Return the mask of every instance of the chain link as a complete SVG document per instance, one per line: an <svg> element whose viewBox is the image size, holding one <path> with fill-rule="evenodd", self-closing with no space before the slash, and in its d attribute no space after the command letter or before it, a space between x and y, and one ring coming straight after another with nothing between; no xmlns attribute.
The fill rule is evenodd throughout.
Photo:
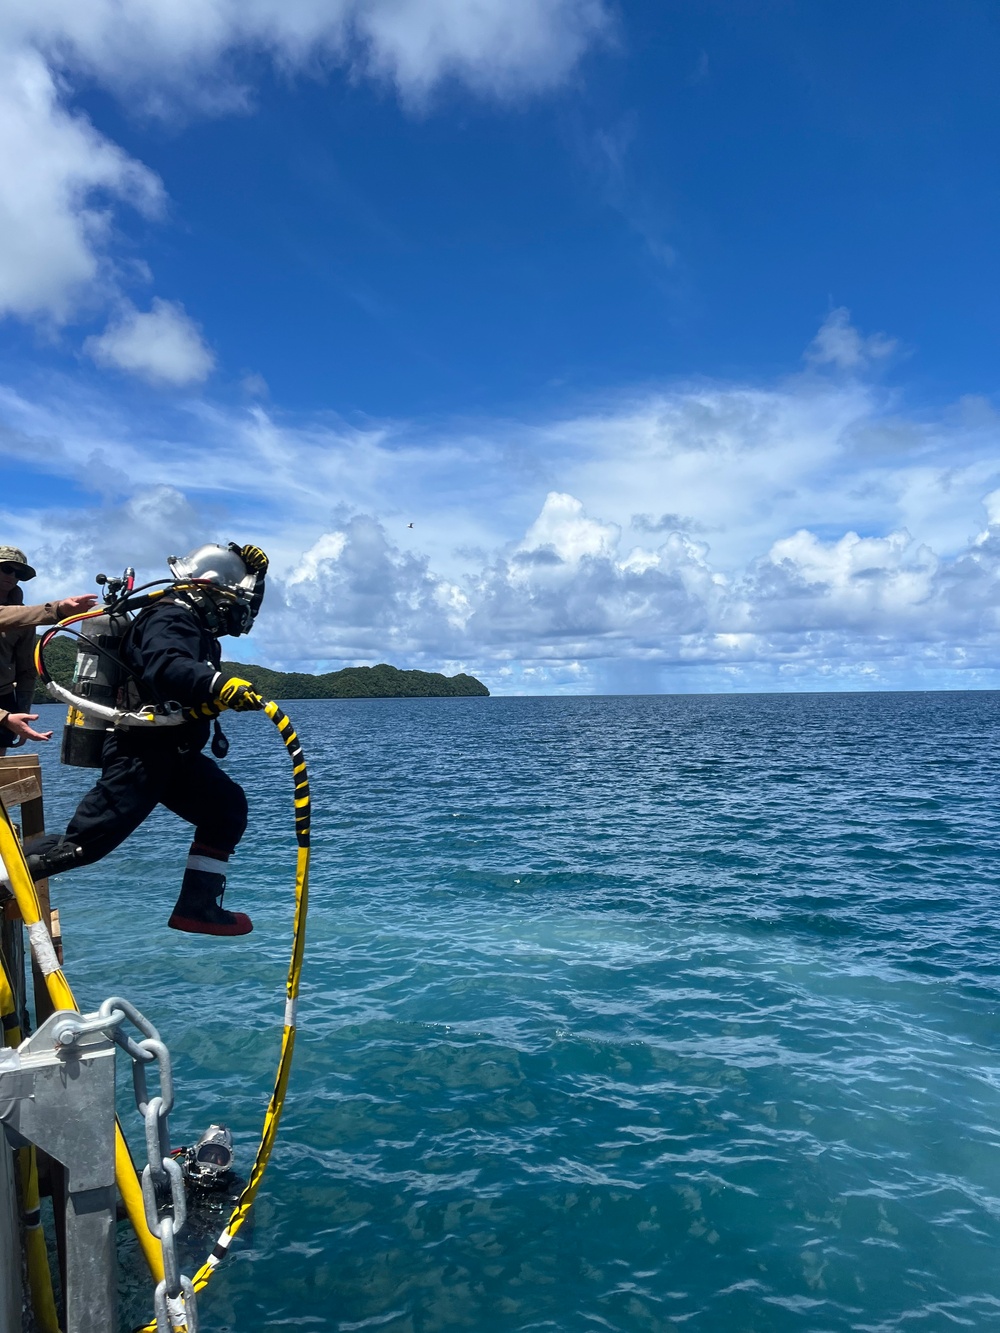
<svg viewBox="0 0 1000 1333"><path fill-rule="evenodd" d="M180 1281L183 1298L183 1305L167 1297L165 1278L157 1285L154 1295L154 1301L157 1329L158 1333L171 1333L172 1328L179 1318L186 1318L188 1333L198 1333L198 1324L195 1289L192 1280L184 1275L180 1275Z"/></svg>
<svg viewBox="0 0 1000 1333"><path fill-rule="evenodd" d="M114 1039L114 1030L124 1021L125 1015L120 1009L115 1009L106 1015L100 1014L86 1020L82 1015L67 1012L63 1021L53 1034L54 1041L57 1046L66 1048L75 1046L82 1035L99 1031Z"/></svg>
<svg viewBox="0 0 1000 1333"><path fill-rule="evenodd" d="M140 1177L147 1227L160 1242L163 1258L164 1278L158 1283L154 1295L157 1333L173 1333L178 1328L197 1333L198 1321L195 1292L192 1281L180 1271L175 1238L186 1223L187 1205L183 1173L177 1161L170 1154L168 1116L174 1105L174 1088L170 1055L156 1028L127 1000L113 995L100 1006L101 1029L131 1057L136 1107L144 1122L147 1162ZM145 1067L154 1062L158 1067L160 1093L150 1098ZM126 1017L144 1036L137 1042L120 1029ZM67 1029L66 1037L72 1041L74 1033ZM81 1026L76 1032L93 1029Z"/></svg>

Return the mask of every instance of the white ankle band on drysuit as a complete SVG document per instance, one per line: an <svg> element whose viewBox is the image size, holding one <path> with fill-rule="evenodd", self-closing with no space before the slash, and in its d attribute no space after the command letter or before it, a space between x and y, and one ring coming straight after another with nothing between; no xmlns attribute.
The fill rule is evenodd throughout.
<svg viewBox="0 0 1000 1333"><path fill-rule="evenodd" d="M227 862L223 860L202 855L190 854L187 859L185 869L201 871L221 875L225 874Z"/></svg>

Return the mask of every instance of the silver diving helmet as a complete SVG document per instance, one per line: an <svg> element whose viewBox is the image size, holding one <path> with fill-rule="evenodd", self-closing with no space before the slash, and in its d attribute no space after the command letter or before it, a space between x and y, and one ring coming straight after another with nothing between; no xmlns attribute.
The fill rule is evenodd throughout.
<svg viewBox="0 0 1000 1333"><path fill-rule="evenodd" d="M166 560L171 573L179 584L196 584L192 591L195 602L201 597L207 598L221 618L223 631L236 636L250 631L263 598L265 575L249 570L234 542L226 546L210 542L181 557L171 556Z"/></svg>
<svg viewBox="0 0 1000 1333"><path fill-rule="evenodd" d="M225 1125L211 1124L196 1144L186 1150L183 1169L188 1180L201 1188L213 1188L222 1183L223 1179L232 1168L234 1158L232 1133Z"/></svg>

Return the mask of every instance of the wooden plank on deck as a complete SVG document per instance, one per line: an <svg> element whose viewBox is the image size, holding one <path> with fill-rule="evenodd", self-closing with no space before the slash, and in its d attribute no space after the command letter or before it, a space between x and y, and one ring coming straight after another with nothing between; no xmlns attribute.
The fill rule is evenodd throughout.
<svg viewBox="0 0 1000 1333"><path fill-rule="evenodd" d="M9 811L30 801L41 798L41 788L37 776L30 775L16 781L4 783L0 788L0 800Z"/></svg>

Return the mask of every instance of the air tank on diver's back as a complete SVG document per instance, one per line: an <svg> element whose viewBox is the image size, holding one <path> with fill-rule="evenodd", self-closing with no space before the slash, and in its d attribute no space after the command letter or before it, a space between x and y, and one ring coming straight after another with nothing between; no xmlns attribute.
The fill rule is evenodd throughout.
<svg viewBox="0 0 1000 1333"><path fill-rule="evenodd" d="M126 615L111 612L85 618L77 639L77 649L70 692L79 698L110 708L117 708L125 674L120 658L121 641L130 622ZM108 722L98 715L70 704L61 741L61 762L74 767L101 768L103 747L109 730ZM121 579L109 579L104 574L96 576L98 584L106 586L105 601L114 604L123 590L130 591L134 583L134 570L128 568Z"/></svg>

